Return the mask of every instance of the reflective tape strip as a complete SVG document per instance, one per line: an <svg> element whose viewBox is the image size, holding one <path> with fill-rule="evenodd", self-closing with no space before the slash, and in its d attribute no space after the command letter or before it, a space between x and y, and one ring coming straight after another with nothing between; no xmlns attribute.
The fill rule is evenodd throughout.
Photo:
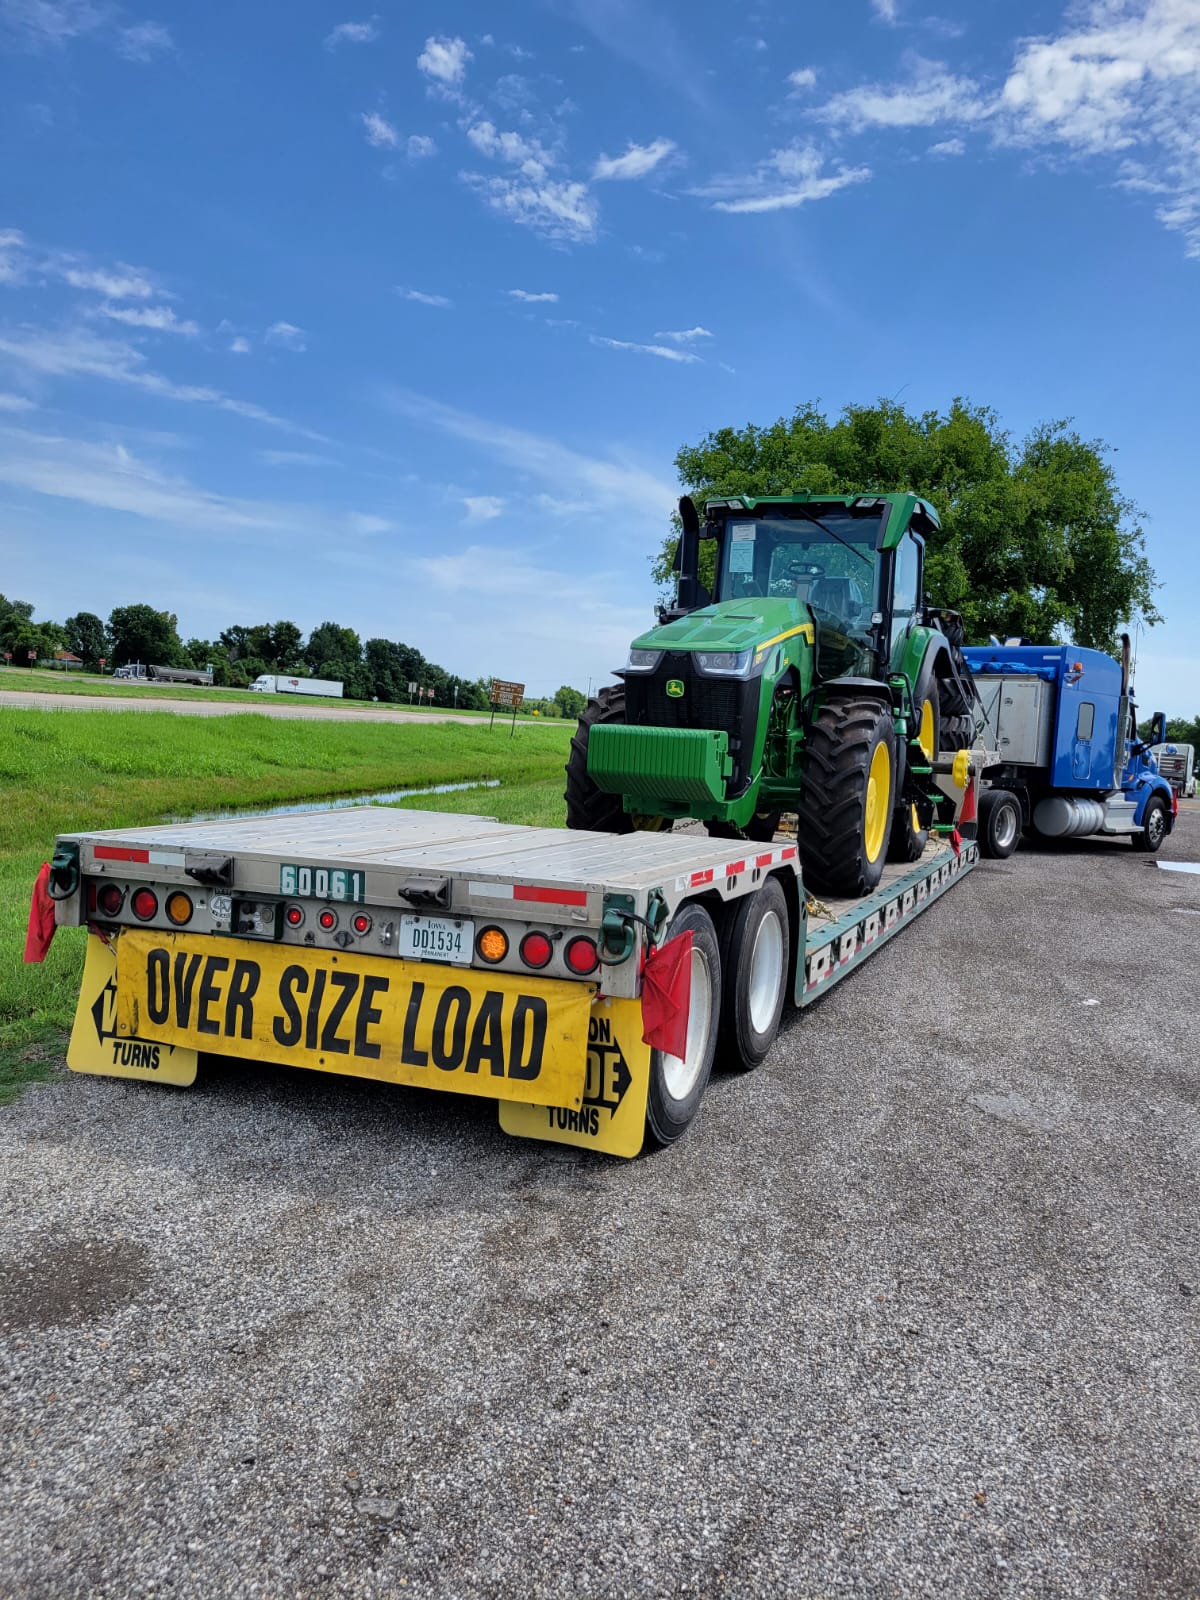
<svg viewBox="0 0 1200 1600"><path fill-rule="evenodd" d="M575 907L586 907L588 902L587 891L520 885L509 885L498 883L470 882L467 887L472 898L484 898L529 903L563 905Z"/></svg>
<svg viewBox="0 0 1200 1600"><path fill-rule="evenodd" d="M101 845L97 845L93 847L93 859L126 862L139 864L183 867L185 859L183 853L146 849Z"/></svg>

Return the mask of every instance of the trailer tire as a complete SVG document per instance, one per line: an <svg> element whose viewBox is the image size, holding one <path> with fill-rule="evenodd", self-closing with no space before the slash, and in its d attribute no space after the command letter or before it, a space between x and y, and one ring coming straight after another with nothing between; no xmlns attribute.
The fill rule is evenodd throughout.
<svg viewBox="0 0 1200 1600"><path fill-rule="evenodd" d="M679 910L665 933L668 940L688 930L693 934L691 1007L689 1013L686 1057L672 1057L657 1048L651 1050L646 1123L649 1141L664 1147L679 1139L697 1114L709 1081L719 1033L722 991L720 946L711 916L702 906L690 901Z"/></svg>
<svg viewBox="0 0 1200 1600"><path fill-rule="evenodd" d="M767 878L758 891L733 904L722 952L724 965L722 1012L719 1042L721 1059L739 1070L750 1071L761 1065L775 1039L787 994L790 951L789 917L786 898L777 878Z"/></svg>
<svg viewBox="0 0 1200 1600"><path fill-rule="evenodd" d="M1169 829L1168 810L1162 795L1155 794L1147 803L1141 830L1131 835L1134 848L1145 853L1157 853Z"/></svg>
<svg viewBox="0 0 1200 1600"><path fill-rule="evenodd" d="M625 686L621 684L601 689L598 696L589 702L578 722L576 733L572 738L566 769L566 825L568 829L624 834L636 831L667 832L674 827L671 819L660 816L639 816L625 811L621 795L600 790L587 771L588 741L592 727L601 724L625 724Z"/></svg>
<svg viewBox="0 0 1200 1600"><path fill-rule="evenodd" d="M988 789L983 792L978 809L978 842L981 853L988 858L1005 859L1012 855L1020 840L1022 831L1021 803L1015 794L1001 789Z"/></svg>
<svg viewBox="0 0 1200 1600"><path fill-rule="evenodd" d="M884 701L872 698L828 698L813 717L804 742L804 766L797 815L797 835L806 885L817 893L833 896L859 896L870 892L879 882L885 862L892 815L896 766L891 709Z"/></svg>

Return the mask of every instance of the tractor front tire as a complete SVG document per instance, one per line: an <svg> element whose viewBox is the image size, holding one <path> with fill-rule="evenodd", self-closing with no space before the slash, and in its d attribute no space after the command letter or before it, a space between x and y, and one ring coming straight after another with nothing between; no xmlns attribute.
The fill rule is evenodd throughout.
<svg viewBox="0 0 1200 1600"><path fill-rule="evenodd" d="M849 697L827 699L813 719L806 733L797 833L806 887L818 894L860 897L876 887L882 874L894 804L896 762L891 707L881 699Z"/></svg>
<svg viewBox="0 0 1200 1600"><path fill-rule="evenodd" d="M633 817L623 809L622 796L601 791L587 771L588 743L592 726L625 723L625 693L624 684L601 689L598 696L589 702L578 722L577 730L571 741L566 773L566 824L569 829L625 834L634 831Z"/></svg>

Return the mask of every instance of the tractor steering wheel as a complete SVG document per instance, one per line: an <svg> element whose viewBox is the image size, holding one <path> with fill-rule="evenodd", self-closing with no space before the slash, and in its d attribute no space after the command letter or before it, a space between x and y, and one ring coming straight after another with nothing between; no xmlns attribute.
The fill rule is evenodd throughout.
<svg viewBox="0 0 1200 1600"><path fill-rule="evenodd" d="M784 575L788 580L795 582L806 579L813 580L826 576L824 567L817 564L796 561L789 564Z"/></svg>

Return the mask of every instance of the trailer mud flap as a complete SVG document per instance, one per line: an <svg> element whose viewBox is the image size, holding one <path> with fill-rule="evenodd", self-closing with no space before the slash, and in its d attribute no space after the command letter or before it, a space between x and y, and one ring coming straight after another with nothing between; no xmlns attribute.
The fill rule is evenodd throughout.
<svg viewBox="0 0 1200 1600"><path fill-rule="evenodd" d="M195 1049L118 1033L118 962L114 946L89 932L81 988L66 1057L68 1066L72 1071L187 1087L195 1082L198 1053Z"/></svg>
<svg viewBox="0 0 1200 1600"><path fill-rule="evenodd" d="M528 1101L576 1110L582 1106L586 1071L588 1018L595 985L424 962L152 930L128 930L119 940L116 1029L123 1040L138 1037L231 1056L492 1099Z"/></svg>
<svg viewBox="0 0 1200 1600"><path fill-rule="evenodd" d="M629 1158L639 1155L644 1141L651 1050L643 1041L642 1009L640 1000L603 998L593 1002L588 1025L587 1079L581 1107L577 1111L550 1106L501 1102L499 1109L500 1127L509 1135L573 1145L593 1151Z"/></svg>

